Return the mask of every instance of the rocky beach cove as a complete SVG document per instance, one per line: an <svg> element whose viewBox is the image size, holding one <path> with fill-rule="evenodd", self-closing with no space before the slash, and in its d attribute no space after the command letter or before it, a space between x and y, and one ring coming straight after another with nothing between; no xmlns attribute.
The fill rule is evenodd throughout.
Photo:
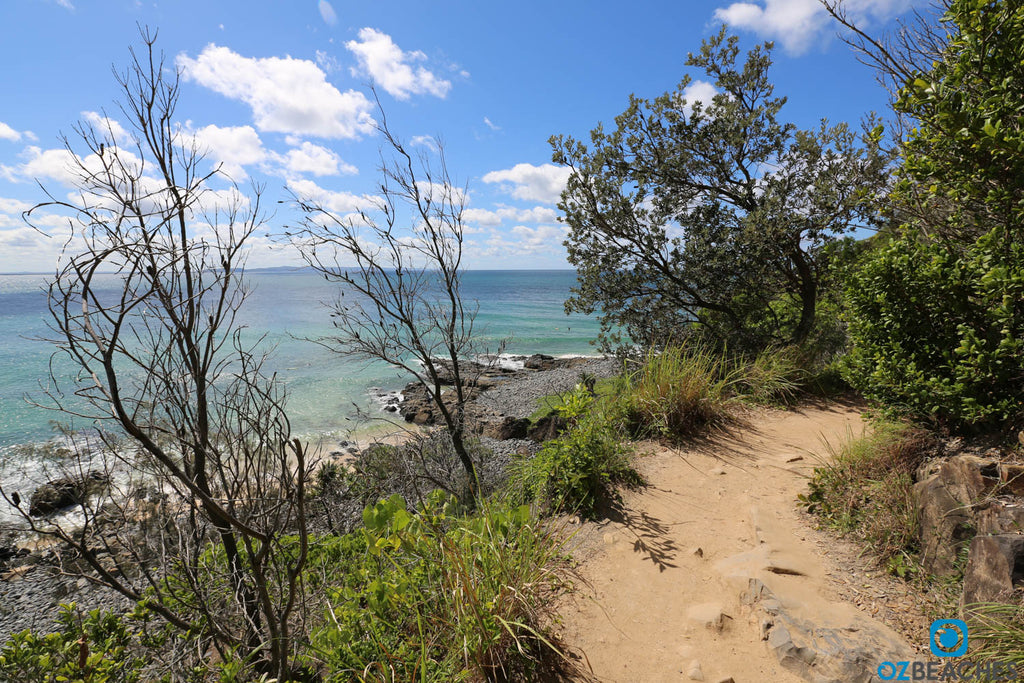
<svg viewBox="0 0 1024 683"><path fill-rule="evenodd" d="M469 430L478 435L489 456L481 461L490 479L501 477L503 469L514 455L535 453L543 440L553 436L558 426L548 421L532 426L528 418L537 408L541 397L569 391L586 377L607 377L618 373L622 363L612 358L564 357L539 354L501 357L501 363L466 364L466 376L471 378L473 393L468 409ZM95 585L89 579L60 570L62 557L55 544L37 539L25 531L4 531L0 537L0 643L13 633L29 628L45 631L53 626L60 603L75 603L79 610L106 609L120 611L131 607L126 599L107 588ZM374 427L388 443L402 443L411 434L433 429L434 419L423 387L413 382L401 392L401 398L394 394L380 396L382 427ZM102 477L97 473L87 473L82 477L57 479L26 495L26 509L31 506L42 524L46 515L68 510ZM365 439L348 439L319 445L325 462L349 462L374 441ZM344 526L351 527L360 521L362 502L345 506L349 519ZM401 416L402 420L387 419L393 415Z"/></svg>

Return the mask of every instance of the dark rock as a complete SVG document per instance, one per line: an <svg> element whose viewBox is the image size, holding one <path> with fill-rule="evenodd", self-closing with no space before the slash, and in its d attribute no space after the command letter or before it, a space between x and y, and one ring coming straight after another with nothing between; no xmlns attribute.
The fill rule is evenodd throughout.
<svg viewBox="0 0 1024 683"><path fill-rule="evenodd" d="M1005 491L1017 496L1024 496L1024 465L1005 463L999 464L999 474Z"/></svg>
<svg viewBox="0 0 1024 683"><path fill-rule="evenodd" d="M503 416L484 421L477 421L478 434L500 441L525 438L530 425L528 418L515 418L507 416Z"/></svg>
<svg viewBox="0 0 1024 683"><path fill-rule="evenodd" d="M560 434L565 430L568 425L567 421L559 415L549 415L538 420L528 431L527 437L540 443L556 438Z"/></svg>
<svg viewBox="0 0 1024 683"><path fill-rule="evenodd" d="M39 487L31 496L29 513L34 516L39 516L48 514L83 501L85 497L99 488L109 483L109 476L99 472L90 472L84 475L71 476L53 480Z"/></svg>
<svg viewBox="0 0 1024 683"><path fill-rule="evenodd" d="M552 356L544 354L533 354L524 361L524 367L528 369L539 370L548 370L555 367L555 358Z"/></svg>
<svg viewBox="0 0 1024 683"><path fill-rule="evenodd" d="M1024 585L1024 534L1000 534L988 536L979 535L972 540L965 572L962 599L962 605L968 605L981 602L1002 602L1009 601L1015 589Z"/></svg>

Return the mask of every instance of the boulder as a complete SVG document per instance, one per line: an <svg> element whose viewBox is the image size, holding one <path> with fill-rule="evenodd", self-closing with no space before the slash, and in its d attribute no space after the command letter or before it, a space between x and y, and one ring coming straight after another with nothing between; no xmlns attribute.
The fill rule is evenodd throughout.
<svg viewBox="0 0 1024 683"><path fill-rule="evenodd" d="M921 546L921 561L928 572L937 576L953 573L957 558L963 548L969 543L974 531L970 509L954 497L947 482L940 472L913 486L913 494L919 514Z"/></svg>
<svg viewBox="0 0 1024 683"><path fill-rule="evenodd" d="M983 602L1008 602L1016 589L1024 585L1024 534L999 534L986 536L978 535L972 540L965 572L962 599L962 605Z"/></svg>
<svg viewBox="0 0 1024 683"><path fill-rule="evenodd" d="M541 443L555 438L561 434L568 426L566 419L559 415L552 414L542 418L529 428L526 436L532 440Z"/></svg>
<svg viewBox="0 0 1024 683"><path fill-rule="evenodd" d="M500 441L525 438L530 424L528 418L515 418L508 416L497 416L488 419L484 418L477 421L477 431L484 436Z"/></svg>
<svg viewBox="0 0 1024 683"><path fill-rule="evenodd" d="M920 480L914 485L913 494L920 518L920 535L922 551L922 562L927 571L938 576L947 575L953 572L958 557L967 546L978 527L975 509L993 494L1001 482L1001 468L995 460L969 455L958 455L918 470Z"/></svg>
<svg viewBox="0 0 1024 683"><path fill-rule="evenodd" d="M548 370L554 368L556 359L552 356L544 354L533 354L524 361L524 367L528 369L539 370Z"/></svg>
<svg viewBox="0 0 1024 683"><path fill-rule="evenodd" d="M978 535L987 535L1024 532L1024 502L1009 497L999 497L988 501L978 506L974 513L975 524Z"/></svg>
<svg viewBox="0 0 1024 683"><path fill-rule="evenodd" d="M29 513L33 516L42 516L72 505L82 502L86 496L109 483L109 478L106 474L99 472L91 472L81 475L74 475L52 480L41 486L33 493L30 499Z"/></svg>

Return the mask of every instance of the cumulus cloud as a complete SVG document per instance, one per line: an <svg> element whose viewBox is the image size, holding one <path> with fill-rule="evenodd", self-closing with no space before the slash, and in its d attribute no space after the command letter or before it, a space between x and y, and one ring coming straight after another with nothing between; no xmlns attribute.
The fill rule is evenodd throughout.
<svg viewBox="0 0 1024 683"><path fill-rule="evenodd" d="M319 186L313 181L305 179L292 179L287 184L288 188L301 200L314 202L319 204L330 211L341 215L373 210L379 202L378 198L367 195L358 195L342 191L329 191Z"/></svg>
<svg viewBox="0 0 1024 683"><path fill-rule="evenodd" d="M711 104L714 97L718 92L714 85L709 82L701 80L694 80L684 89L683 96L686 101L685 109L688 115L694 104L700 101L705 107Z"/></svg>
<svg viewBox="0 0 1024 683"><path fill-rule="evenodd" d="M413 62L426 60L426 55L421 51L404 52L395 44L390 36L378 30L369 27L359 30L358 39L346 42L345 47L357 57L358 67L351 70L354 76L367 75L379 86L397 99L404 100L415 94L430 94L443 99L451 88L451 82L440 78L422 66L413 66Z"/></svg>
<svg viewBox="0 0 1024 683"><path fill-rule="evenodd" d="M374 132L375 123L370 113L374 107L366 96L354 90L342 92L327 81L324 71L312 61L288 57L246 58L228 48L210 44L195 59L181 53L176 62L186 78L230 98L242 101L251 107L256 128L261 131L332 138L354 138Z"/></svg>
<svg viewBox="0 0 1024 683"><path fill-rule="evenodd" d="M487 227L495 227L507 221L522 223L552 223L557 221L557 213L549 207L538 206L528 209L521 209L505 206L500 206L493 210L474 208L469 208L463 211L463 220L467 223Z"/></svg>
<svg viewBox="0 0 1024 683"><path fill-rule="evenodd" d="M358 174L358 169L354 166L344 162L335 152L324 147L308 142L302 142L300 146L289 150L285 156L285 168L289 173L296 174L311 173L318 176L345 174Z"/></svg>
<svg viewBox="0 0 1024 683"><path fill-rule="evenodd" d="M558 201L571 172L569 168L550 164L545 164L538 166L526 163L520 163L509 169L489 172L483 176L484 183L505 183L505 190L518 199L553 204Z"/></svg>
<svg viewBox="0 0 1024 683"><path fill-rule="evenodd" d="M567 234L567 229L561 226L543 225L532 228L524 225L516 225L507 234L494 233L484 242L485 246L476 251L473 255L485 258L492 257L500 257L505 261L517 257L564 256L563 242Z"/></svg>
<svg viewBox="0 0 1024 683"><path fill-rule="evenodd" d="M62 148L44 150L35 146L28 146L20 156L26 161L15 166L5 165L0 164L0 176L11 182L20 182L30 180L38 180L42 181L53 180L68 186L72 185L78 176L75 171L77 163L76 158L69 152Z"/></svg>
<svg viewBox="0 0 1024 683"><path fill-rule="evenodd" d="M264 162L267 158L268 154L256 130L250 126L235 126L223 127L211 124L193 132L199 146L207 152L208 156L222 165L222 170L234 180L244 179L247 174L244 166Z"/></svg>
<svg viewBox="0 0 1024 683"><path fill-rule="evenodd" d="M4 122L0 121L0 140L6 140L16 142L22 138L22 133L14 129Z"/></svg>
<svg viewBox="0 0 1024 683"><path fill-rule="evenodd" d="M823 31L829 23L830 19L818 0L758 0L754 2L737 2L715 10L714 18L736 28L749 30L763 37L780 42L786 51L795 55L803 54L818 40L822 38ZM909 9L914 0L845 0L844 7L857 24L865 26L875 21L883 22Z"/></svg>

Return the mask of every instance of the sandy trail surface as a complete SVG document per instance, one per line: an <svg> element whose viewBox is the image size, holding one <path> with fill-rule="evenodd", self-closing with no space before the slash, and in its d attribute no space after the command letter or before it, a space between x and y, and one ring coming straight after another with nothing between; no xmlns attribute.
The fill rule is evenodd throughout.
<svg viewBox="0 0 1024 683"><path fill-rule="evenodd" d="M849 672L829 673L803 662L780 664L776 639L770 628L772 618L740 596L761 581L785 607L787 618L842 633L872 632L877 640L901 649L908 647L899 635L840 599L828 581L835 568L826 566L819 540L796 505L796 496L805 490L808 473L826 456L825 442L836 444L865 429L855 406L832 405L788 411L757 411L733 430L682 450L649 445L639 464L650 485L638 492L626 492L621 510L611 520L582 526L574 553L585 582L559 606L559 634L565 643L583 654L599 681L688 681L782 682L805 680L854 680ZM864 665L864 680L870 680L878 661ZM825 666L823 656L813 666Z"/></svg>

